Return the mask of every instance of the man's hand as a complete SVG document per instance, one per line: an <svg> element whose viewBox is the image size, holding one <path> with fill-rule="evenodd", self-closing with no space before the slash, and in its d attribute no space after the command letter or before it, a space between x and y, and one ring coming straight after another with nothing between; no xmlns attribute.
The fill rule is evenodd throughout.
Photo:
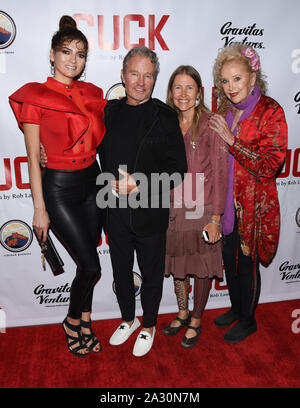
<svg viewBox="0 0 300 408"><path fill-rule="evenodd" d="M128 195L134 192L138 192L139 191L137 187L136 183L134 179L130 174L119 168L118 169L119 173L123 176L124 176L121 180L117 180L111 181L111 185L113 190L119 195Z"/></svg>

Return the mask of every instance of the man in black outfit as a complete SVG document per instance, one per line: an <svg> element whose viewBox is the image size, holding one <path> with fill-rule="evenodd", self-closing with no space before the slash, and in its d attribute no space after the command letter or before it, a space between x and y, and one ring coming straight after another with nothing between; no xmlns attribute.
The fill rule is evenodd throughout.
<svg viewBox="0 0 300 408"><path fill-rule="evenodd" d="M184 143L176 112L160 101L151 97L152 92L159 69L158 59L155 53L147 47L137 47L130 50L124 59L121 74L126 92L126 99L108 101L105 112L106 134L99 150L102 171L113 174L117 181L111 182L112 192L117 196L115 208L108 208L106 222L116 293L123 321L111 337L110 344L117 345L123 344L141 324L135 316L135 297L133 275L134 251L136 251L137 259L142 278L141 301L143 312L142 330L138 335L133 351L134 356L143 356L151 349L155 334L155 328L159 306L162 294L165 260L166 231L169 220L169 208L165 208L163 198L169 197L170 191L177 183L173 181L167 186L160 182L159 189L154 190L151 181L154 174L159 175L165 173L170 176L177 173L181 182L187 167ZM137 200L145 191L147 195L146 205L144 200L143 205L130 207L130 199L134 196ZM147 182L147 186L138 183L137 173L143 174Z"/></svg>

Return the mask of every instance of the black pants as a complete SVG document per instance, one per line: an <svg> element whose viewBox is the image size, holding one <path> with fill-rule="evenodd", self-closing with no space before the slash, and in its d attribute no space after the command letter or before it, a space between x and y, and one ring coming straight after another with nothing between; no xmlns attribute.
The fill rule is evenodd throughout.
<svg viewBox="0 0 300 408"><path fill-rule="evenodd" d="M142 324L144 328L150 328L155 326L160 302L162 295L164 274L165 258L166 234L160 233L148 236L139 236L134 233L130 226L130 216L129 209L109 209L109 212L107 228L109 245L117 298L121 312L123 321L132 321L135 316L135 296L133 275L134 251L136 251L138 265L142 276L141 297L141 302L143 310L143 320Z"/></svg>
<svg viewBox="0 0 300 408"><path fill-rule="evenodd" d="M100 278L101 274L101 269L97 249L97 245L101 236L102 222L102 211L96 206L96 195L97 191L95 179L100 172L97 161L93 165L86 169L75 171L63 171L44 168L42 177L43 189L46 206L50 219L50 227L71 255L77 266L76 276L73 281L71 286L69 310L68 315L72 318L76 319L80 318L82 312L90 312L92 307L93 290L96 283Z"/></svg>
<svg viewBox="0 0 300 408"><path fill-rule="evenodd" d="M232 310L238 315L240 321L249 321L253 320L256 307L258 303L260 292L261 282L258 256L255 264L250 257L243 254L240 243L240 237L238 231L237 218L236 218L233 232L230 234L223 237L223 259L225 270L225 274L232 306Z"/></svg>

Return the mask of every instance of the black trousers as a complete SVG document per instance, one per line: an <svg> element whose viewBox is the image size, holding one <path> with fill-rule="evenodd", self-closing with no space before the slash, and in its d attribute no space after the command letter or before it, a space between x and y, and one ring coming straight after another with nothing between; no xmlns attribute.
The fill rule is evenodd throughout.
<svg viewBox="0 0 300 408"><path fill-rule="evenodd" d="M155 234L148 236L139 236L133 232L130 226L130 209L109 209L107 228L109 245L117 298L121 312L123 321L132 321L135 316L135 296L133 275L134 251L136 251L138 265L142 276L141 297L141 302L143 310L143 320L142 324L144 328L150 328L155 326L160 302L162 295L164 274L165 260L166 234L162 233Z"/></svg>
<svg viewBox="0 0 300 408"><path fill-rule="evenodd" d="M92 300L94 287L101 275L101 269L97 249L97 245L101 236L102 222L102 211L97 207L96 202L97 187L95 181L97 176L100 172L97 161L93 165L86 169L75 171L63 171L44 168L42 176L43 190L46 207L50 218L50 227L71 255L77 266L76 275L71 285L69 310L68 316L75 319L81 318L81 312L90 312L92 308Z"/></svg>
<svg viewBox="0 0 300 408"><path fill-rule="evenodd" d="M261 280L259 268L259 262L258 255L256 262L253 262L249 256L245 256L242 252L238 230L237 218L235 218L235 222L234 229L232 233L223 237L223 247L222 251L225 270L225 274L232 306L232 310L238 315L240 321L253 321L255 310L257 306L259 298L261 285Z"/></svg>

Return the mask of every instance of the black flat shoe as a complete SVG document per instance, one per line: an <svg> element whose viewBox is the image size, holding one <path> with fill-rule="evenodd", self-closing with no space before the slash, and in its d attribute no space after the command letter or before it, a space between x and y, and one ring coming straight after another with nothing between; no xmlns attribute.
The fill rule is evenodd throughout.
<svg viewBox="0 0 300 408"><path fill-rule="evenodd" d="M81 319L81 326L85 328L90 330L90 334L88 334L82 333L83 338L87 348L88 348L88 350L95 353L99 353L102 351L102 347L99 340L98 340L93 331L91 327L91 320L88 322ZM97 350L95 350L95 348L98 344L99 345L99 349Z"/></svg>
<svg viewBox="0 0 300 408"><path fill-rule="evenodd" d="M201 325L198 327L189 326L186 328L190 329L194 329L192 330L196 331L196 336L195 336L191 338L187 338L185 335L183 338L181 343L182 347L187 348L191 348L195 346L197 344L198 340L200 334L202 329Z"/></svg>
<svg viewBox="0 0 300 408"><path fill-rule="evenodd" d="M163 329L163 333L167 336L171 336L177 334L181 329L189 324L191 320L191 316L189 311L188 317L186 319L182 319L178 317L177 317ZM176 327L172 327L171 325L174 320L175 322L175 320L179 321L181 323L180 326Z"/></svg>
<svg viewBox="0 0 300 408"><path fill-rule="evenodd" d="M73 325L68 321L66 316L62 324L62 326L64 331L66 335L66 338L69 350L71 353L79 357L86 357L88 354L88 349L85 343L84 342L81 332L81 326L79 325ZM71 335L67 333L66 328L66 327L70 330L77 333L77 337ZM81 351L83 350L87 351L83 353L79 352ZM76 343L77 344L79 345L75 347Z"/></svg>
<svg viewBox="0 0 300 408"><path fill-rule="evenodd" d="M225 333L224 338L225 341L232 343L237 343L242 341L251 334L257 331L257 325L255 320L254 320L250 322L246 322L240 321Z"/></svg>

